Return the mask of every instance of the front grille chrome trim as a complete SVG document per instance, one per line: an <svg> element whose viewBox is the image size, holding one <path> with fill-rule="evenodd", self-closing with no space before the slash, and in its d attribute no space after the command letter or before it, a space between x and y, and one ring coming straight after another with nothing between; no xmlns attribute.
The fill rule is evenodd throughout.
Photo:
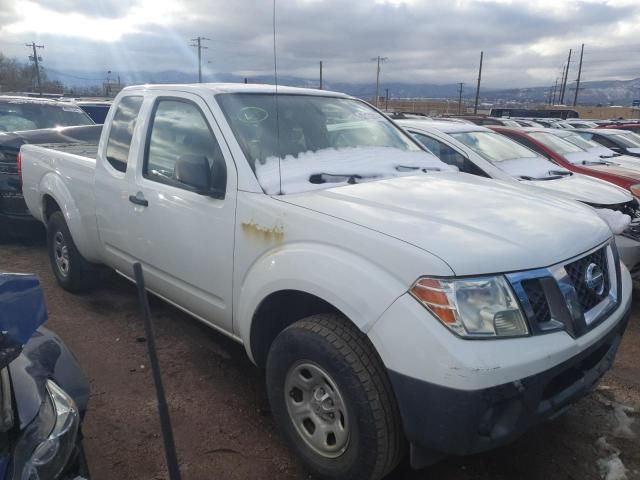
<svg viewBox="0 0 640 480"><path fill-rule="evenodd" d="M542 334L565 329L572 337L579 337L605 319L617 306L619 302L619 295L620 269L615 242L612 240L607 243L591 250L573 259L545 268L507 274L506 276L523 309L529 323L530 330L534 334ZM574 284L565 267L595 254L600 250L604 250L606 261L606 271L609 289L605 297L595 305L585 312ZM542 309L534 309L522 282L539 281L539 288L543 290L547 303L551 318L540 319L535 316Z"/></svg>

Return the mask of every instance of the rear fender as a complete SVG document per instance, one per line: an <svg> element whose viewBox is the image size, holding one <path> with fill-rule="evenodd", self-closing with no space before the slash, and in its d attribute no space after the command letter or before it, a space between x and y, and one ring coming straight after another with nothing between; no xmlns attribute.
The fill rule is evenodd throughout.
<svg viewBox="0 0 640 480"><path fill-rule="evenodd" d="M40 199L39 211L40 219L46 223L45 214L45 196L51 196L59 206L77 248L83 257L89 261L95 262L99 262L99 255L96 249L97 242L90 234L90 230L87 226L89 221L95 223L95 218L83 218L82 214L76 205L72 195L68 188L59 175L53 172L48 172L42 178L39 185Z"/></svg>

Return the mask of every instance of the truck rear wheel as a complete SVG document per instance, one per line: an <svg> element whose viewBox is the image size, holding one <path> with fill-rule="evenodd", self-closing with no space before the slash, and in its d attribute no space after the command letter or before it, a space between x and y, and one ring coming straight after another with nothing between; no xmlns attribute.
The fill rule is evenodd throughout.
<svg viewBox="0 0 640 480"><path fill-rule="evenodd" d="M404 452L404 444L398 408L383 364L367 337L351 323L339 315L324 314L312 316L294 323L278 335L269 351L266 370L268 395L274 419L289 445L313 474L322 478L335 480L380 479L396 467Z"/></svg>
<svg viewBox="0 0 640 480"><path fill-rule="evenodd" d="M96 284L98 272L96 266L84 259L77 249L62 213L58 211L52 214L47 224L47 243L49 258L53 272L59 284L66 290L74 293L78 293L90 290Z"/></svg>

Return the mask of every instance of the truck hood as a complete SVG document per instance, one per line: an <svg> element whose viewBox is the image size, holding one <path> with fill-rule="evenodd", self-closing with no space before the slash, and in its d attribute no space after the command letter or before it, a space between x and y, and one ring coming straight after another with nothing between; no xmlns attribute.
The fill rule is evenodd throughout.
<svg viewBox="0 0 640 480"><path fill-rule="evenodd" d="M570 200L576 200L590 204L605 205L613 205L627 202L632 200L630 193L626 190L604 181L577 174L560 179L541 181L522 181L521 183L535 188L539 188L548 192L552 192Z"/></svg>
<svg viewBox="0 0 640 480"><path fill-rule="evenodd" d="M548 266L572 257L596 246L612 236L610 229L589 207L553 196L538 193L515 184L463 174L436 173L428 175L397 178L304 193L274 197L281 201L347 221L395 238L434 254L447 263L457 275L473 275L531 269Z"/></svg>

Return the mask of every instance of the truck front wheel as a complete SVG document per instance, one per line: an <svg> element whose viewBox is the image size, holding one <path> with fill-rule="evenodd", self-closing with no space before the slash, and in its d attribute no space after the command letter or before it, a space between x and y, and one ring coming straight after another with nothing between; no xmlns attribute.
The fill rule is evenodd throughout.
<svg viewBox="0 0 640 480"><path fill-rule="evenodd" d="M62 213L58 211L52 214L47 224L47 243L49 258L53 272L59 284L66 290L75 293L90 290L95 284L98 271L95 266L82 257L76 247Z"/></svg>
<svg viewBox="0 0 640 480"><path fill-rule="evenodd" d="M267 361L267 389L274 419L289 445L312 473L322 478L335 480L350 479L380 479L396 467L404 451L404 442L397 405L383 364L367 337L350 322L339 315L323 314L312 316L294 323L278 335L270 349Z"/></svg>

